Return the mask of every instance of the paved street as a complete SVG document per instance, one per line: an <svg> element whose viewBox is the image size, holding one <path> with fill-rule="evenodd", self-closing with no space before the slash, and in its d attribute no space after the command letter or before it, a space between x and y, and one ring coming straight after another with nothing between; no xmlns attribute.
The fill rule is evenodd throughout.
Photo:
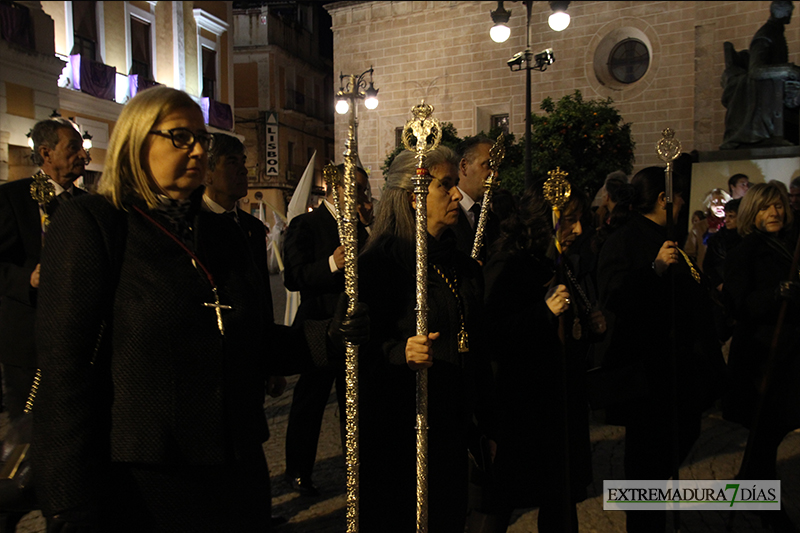
<svg viewBox="0 0 800 533"><path fill-rule="evenodd" d="M334 394L330 397L323 421L314 480L321 493L318 499L302 498L284 483L284 440L295 377L289 379L287 391L281 398L269 400L265 408L272 434L265 446L272 476L274 514L283 516L289 520L277 533L340 533L344 531L345 482L344 465L339 434L339 419ZM595 484L590 488L590 498L578 506L581 533L607 533L624 531L624 512L603 512L601 499L602 479L622 479L623 428L605 425L595 419L591 432ZM702 434L681 471L681 479L733 479L741 461L747 434L740 426L722 420L717 411L713 411L704 419ZM800 525L800 432L794 432L785 439L779 451L778 471L782 481L783 502L794 523ZM682 531L690 533L723 532L731 514L727 512L685 512L681 513ZM517 512L509 529L509 533L527 533L536 531L537 510L531 509ZM732 532L757 533L766 531L755 516L748 513L740 513L735 516ZM18 533L45 533L44 522L39 513L30 513L18 527ZM283 296L278 280L272 285L277 317L283 317Z"/></svg>

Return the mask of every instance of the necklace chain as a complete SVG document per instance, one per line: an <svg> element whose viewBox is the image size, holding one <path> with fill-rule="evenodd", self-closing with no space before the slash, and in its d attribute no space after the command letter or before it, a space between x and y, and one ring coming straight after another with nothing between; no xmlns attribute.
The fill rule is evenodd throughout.
<svg viewBox="0 0 800 533"><path fill-rule="evenodd" d="M458 334L458 349L459 353L465 353L469 351L468 336L465 325L465 314L463 301L458 291L458 280L456 274L453 272L453 281L451 282L445 274L436 265L432 264L432 267L443 280L454 296L457 302L460 318L460 330Z"/></svg>

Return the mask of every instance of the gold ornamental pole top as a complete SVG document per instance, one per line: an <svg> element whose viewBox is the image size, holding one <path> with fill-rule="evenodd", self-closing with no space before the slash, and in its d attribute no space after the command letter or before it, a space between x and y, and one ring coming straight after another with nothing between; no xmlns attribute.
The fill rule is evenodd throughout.
<svg viewBox="0 0 800 533"><path fill-rule="evenodd" d="M405 149L417 153L418 168L422 168L422 162L426 153L437 148L441 141L442 135L442 130L438 120L432 117L434 107L425 103L423 98L421 103L411 108L411 112L414 117L405 124L402 134L402 139ZM416 144L412 147L411 142L412 135L416 140ZM429 142L428 138L431 136L433 137Z"/></svg>
<svg viewBox="0 0 800 533"><path fill-rule="evenodd" d="M665 173L665 194L667 203L673 203L672 195L673 193L672 181L673 167L673 161L681 154L681 143L675 137L674 131L670 128L665 128L662 132L662 137L658 142L656 146L656 152L659 158L666 164Z"/></svg>
<svg viewBox="0 0 800 533"><path fill-rule="evenodd" d="M32 199L38 203L42 209L42 228L46 231L50 221L46 210L48 203L56 198L55 186L49 181L51 177L42 170L40 170L32 176L33 182L30 187L30 192Z"/></svg>
<svg viewBox="0 0 800 533"><path fill-rule="evenodd" d="M555 236L555 242L558 253L562 252L558 234L558 228L561 215L561 211L567 203L571 195L571 185L567 179L568 173L557 167L556 170L552 170L548 172L549 177L545 182L543 186L543 194L545 199L551 206L553 217L553 225Z"/></svg>

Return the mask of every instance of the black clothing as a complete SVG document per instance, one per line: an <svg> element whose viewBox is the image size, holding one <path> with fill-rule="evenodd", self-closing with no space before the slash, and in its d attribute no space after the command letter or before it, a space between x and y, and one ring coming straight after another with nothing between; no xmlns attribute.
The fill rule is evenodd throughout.
<svg viewBox="0 0 800 533"><path fill-rule="evenodd" d="M627 479L664 479L672 469L674 438L679 438L677 456L682 463L699 434L699 423L702 411L711 405L717 394L724 365L713 330L708 324L711 303L705 286L695 281L685 260L670 266L662 276L655 274L653 263L666 238L666 229L640 214L634 214L622 228L610 235L601 251L598 266L598 281L601 301L617 317L603 364L607 369L634 368L634 378L645 386L641 396L607 408L607 421L626 426L625 473ZM628 512L627 531L651 533L664 530L666 513L647 512ZM677 396L677 420L672 415L672 361L670 326L674 319ZM676 309L670 313L671 283Z"/></svg>
<svg viewBox="0 0 800 533"><path fill-rule="evenodd" d="M751 428L758 400L757 386L764 377L771 344L782 302L776 298L776 289L780 281L787 280L796 238L784 231L778 236L755 230L731 253L727 263L724 290L732 301L737 323L731 344L728 363L728 387L723 408L724 417ZM769 395L764 406L765 423L789 431L800 427L800 389L797 385L800 374L800 362L796 356L800 343L800 305L790 302L784 319L778 353L779 361L774 370Z"/></svg>
<svg viewBox="0 0 800 533"><path fill-rule="evenodd" d="M470 257L474 244L477 226L479 218L481 204L476 202L473 206L475 218L475 229L471 226L464 209L460 207L458 211L459 215L457 224L451 228L456 238L456 248ZM500 224L497 215L490 209L487 213L487 219L484 232L483 245L477 258L484 262L488 254L487 252L500 235Z"/></svg>
<svg viewBox="0 0 800 533"><path fill-rule="evenodd" d="M710 285L715 288L723 283L725 274L725 265L728 253L740 243L742 239L736 230L731 230L724 226L715 233L711 235L708 241L707 249L703 265L703 272L708 276Z"/></svg>
<svg viewBox="0 0 800 533"><path fill-rule="evenodd" d="M294 217L286 231L284 245L284 282L288 290L300 292L301 298L295 321L310 319L326 319L333 316L340 295L344 290L344 271L330 272L329 258L340 245L337 221L323 202L316 210ZM346 388L343 369L320 369L302 374L295 385L286 436L286 471L289 477L310 478L313 470L324 410L329 398L332 385L336 382L336 394L339 407L342 438L344 438L345 404ZM359 222L358 227L359 247L366 241L366 230Z"/></svg>
<svg viewBox="0 0 800 533"><path fill-rule="evenodd" d="M325 324L308 324L293 330L273 325L264 308L266 288L242 232L223 217L200 210L200 191L192 195L192 248L213 276L221 303L232 307L222 312L225 334L221 335L214 310L203 305L214 300L209 279L182 248L135 207L165 226L167 220L157 211L149 211L142 201L126 202L124 211L117 209L101 196L85 196L63 205L49 231L43 254L37 336L42 382L35 406L33 452L38 492L46 516L71 508L103 509L104 528L121 531L131 517L107 502L119 501L133 487L146 493L169 488L164 485L120 481L116 474L121 471L154 470L167 477L176 471L203 473L211 466L244 471L235 487L219 483L182 483L193 491L170 493L176 510L195 513L195 523L206 525L194 531L215 531L215 508L203 504L209 499L245 501L263 485L263 456L259 445L268 437L263 409L265 379L269 375L297 372L314 361L324 365L326 350L324 331L307 345L302 333ZM254 531L262 522L261 509L247 508L241 522L252 522ZM270 343L267 354L250 342L255 331ZM166 479L156 475L140 479Z"/></svg>
<svg viewBox="0 0 800 533"><path fill-rule="evenodd" d="M492 360L496 365L496 437L497 449L488 512L501 514L504 509L540 506L559 529L566 529L563 518L575 514L575 502L586 499L586 487L592 480L591 457L585 378L588 341L591 334L588 318L577 291L568 279L559 281L568 285L574 304L560 319L554 316L545 303L545 295L554 281L555 269L552 261L538 253L501 251L491 256L485 267L487 328L491 333ZM580 341L573 338L573 327L576 316L580 324ZM560 320L564 342L559 337ZM581 306L577 315L572 311Z"/></svg>
<svg viewBox="0 0 800 533"><path fill-rule="evenodd" d="M415 522L415 386L416 372L408 368L405 359L406 340L416 334L415 305L415 276L413 243L401 243L395 236L383 236L359 258L360 298L369 305L372 330L369 343L361 347L359 364L361 480L360 493L361 530L365 533L403 532L413 531ZM432 266L428 271L428 331L442 334L433 344L434 364L428 371L429 389L429 522L431 531L463 533L467 506L467 434L479 389L489 379L489 369L482 357L479 327L482 301L482 281L478 264L455 249L455 238L447 230L439 241L429 237L429 265L436 265L452 283L457 278L458 293L463 302L470 349L468 353L458 353L457 336L461 328L459 305L452 291Z"/></svg>

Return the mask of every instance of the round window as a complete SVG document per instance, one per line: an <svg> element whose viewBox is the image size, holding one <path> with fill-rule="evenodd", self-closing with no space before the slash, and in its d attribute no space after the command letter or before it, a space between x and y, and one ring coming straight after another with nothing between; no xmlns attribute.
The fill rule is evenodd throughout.
<svg viewBox="0 0 800 533"><path fill-rule="evenodd" d="M630 38L621 41L614 46L608 58L608 69L613 78L619 82L625 84L630 84L635 82L642 78L649 68L650 57L647 46L642 42L637 39Z"/></svg>

